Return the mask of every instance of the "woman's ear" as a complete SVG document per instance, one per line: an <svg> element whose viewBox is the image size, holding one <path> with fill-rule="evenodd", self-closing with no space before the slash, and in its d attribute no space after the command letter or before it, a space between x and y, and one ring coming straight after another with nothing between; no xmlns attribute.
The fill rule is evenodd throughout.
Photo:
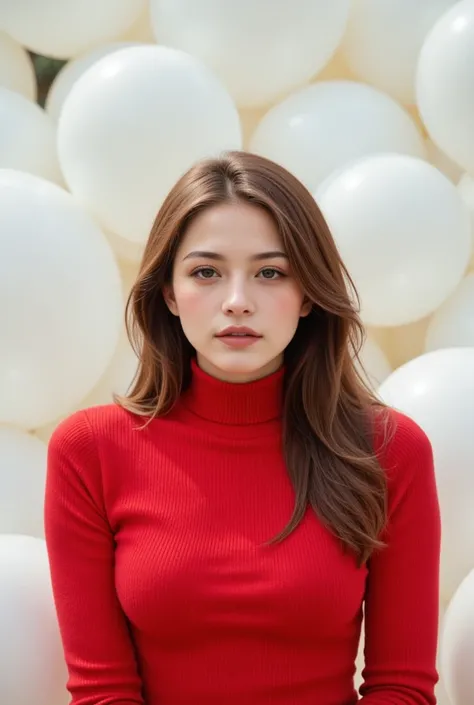
<svg viewBox="0 0 474 705"><path fill-rule="evenodd" d="M168 308L173 315L177 316L179 315L177 305L176 303L173 289L171 285L166 285L163 289L163 297L166 304Z"/></svg>
<svg viewBox="0 0 474 705"><path fill-rule="evenodd" d="M312 309L312 302L308 299L305 297L302 304L300 313L300 317L305 317L309 315Z"/></svg>

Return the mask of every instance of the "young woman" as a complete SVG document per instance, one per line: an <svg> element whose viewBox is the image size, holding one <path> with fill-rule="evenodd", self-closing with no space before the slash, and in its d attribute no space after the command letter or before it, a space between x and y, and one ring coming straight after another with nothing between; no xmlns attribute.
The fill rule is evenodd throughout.
<svg viewBox="0 0 474 705"><path fill-rule="evenodd" d="M312 196L293 176L272 162L247 153L232 153L194 166L172 189L156 218L128 304L131 337L139 349L140 367L129 394L114 404L78 411L59 426L50 442L45 511L47 546L73 705L352 705L358 701L353 675L364 614L365 667L361 702L365 705L433 705L435 701L440 521L430 442L412 420L379 404L358 375L356 357L362 329L354 306L352 286L326 224Z"/></svg>

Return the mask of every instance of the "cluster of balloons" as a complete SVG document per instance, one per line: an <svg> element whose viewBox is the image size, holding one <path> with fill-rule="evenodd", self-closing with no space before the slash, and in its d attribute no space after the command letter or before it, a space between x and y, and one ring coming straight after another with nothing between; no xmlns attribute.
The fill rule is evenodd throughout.
<svg viewBox="0 0 474 705"><path fill-rule="evenodd" d="M298 176L313 193L327 219L360 294L368 337L361 356L367 374L383 399L412 416L427 432L433 444L444 528L442 560L441 705L469 705L472 701L474 674L470 661L474 648L474 278L474 0L273 0L272 4L250 0L40 0L0 2L0 631L0 701L14 705L64 705L67 701L64 666L51 595L42 525L46 443L57 422L79 408L112 401L112 393L126 391L138 363L123 330L124 299L134 277L153 218L170 186L196 159L243 147L281 163ZM67 61L51 86L44 109L38 105L36 79L27 50Z"/></svg>

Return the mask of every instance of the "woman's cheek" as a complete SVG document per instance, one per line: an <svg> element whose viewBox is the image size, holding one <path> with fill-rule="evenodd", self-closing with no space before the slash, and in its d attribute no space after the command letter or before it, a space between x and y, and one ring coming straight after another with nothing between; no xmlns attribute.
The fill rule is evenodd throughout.
<svg viewBox="0 0 474 705"><path fill-rule="evenodd" d="M300 310L303 302L303 295L299 290L297 286L292 283L288 283L288 286L284 286L272 292L270 296L270 302L279 315L288 315L290 316L299 315Z"/></svg>
<svg viewBox="0 0 474 705"><path fill-rule="evenodd" d="M199 289L193 281L189 282L179 283L175 286L175 297L180 313L193 313L199 311L204 299L202 290Z"/></svg>

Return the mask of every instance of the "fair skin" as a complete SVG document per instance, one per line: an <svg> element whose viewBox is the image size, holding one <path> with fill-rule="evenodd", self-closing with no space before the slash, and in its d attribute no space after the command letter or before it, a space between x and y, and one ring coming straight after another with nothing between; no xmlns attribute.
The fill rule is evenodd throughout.
<svg viewBox="0 0 474 705"><path fill-rule="evenodd" d="M306 301L302 289L292 274L277 228L270 215L262 209L246 203L226 203L203 210L190 224L176 254L171 285L163 293L170 312L179 317L184 333L196 351L198 364L207 373L221 380L240 383L256 380L275 372L282 364L284 351L295 334L300 317L310 314L311 303ZM237 335L218 337L229 326L250 327L256 335L245 337Z"/></svg>

